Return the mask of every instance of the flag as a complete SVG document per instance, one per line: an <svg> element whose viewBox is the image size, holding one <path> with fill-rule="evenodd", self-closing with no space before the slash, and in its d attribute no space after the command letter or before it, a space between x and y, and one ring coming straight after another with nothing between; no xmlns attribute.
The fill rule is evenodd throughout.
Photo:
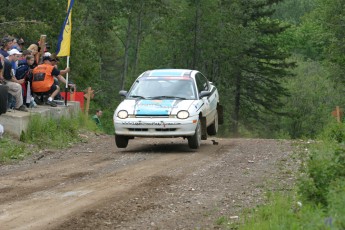
<svg viewBox="0 0 345 230"><path fill-rule="evenodd" d="M61 29L60 34L58 39L57 50L56 52L58 57L66 56L70 56L70 46L71 40L72 24L71 17L72 13L72 9L74 2L74 0L68 0L68 5L66 19L65 17L64 23Z"/></svg>

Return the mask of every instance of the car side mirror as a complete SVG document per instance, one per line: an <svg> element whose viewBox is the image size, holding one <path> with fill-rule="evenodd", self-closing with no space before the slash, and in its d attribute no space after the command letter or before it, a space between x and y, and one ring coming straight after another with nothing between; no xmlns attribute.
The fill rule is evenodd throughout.
<svg viewBox="0 0 345 230"><path fill-rule="evenodd" d="M206 97L211 95L211 92L209 91L201 91L199 94L199 98L201 98Z"/></svg>
<svg viewBox="0 0 345 230"><path fill-rule="evenodd" d="M122 96L126 97L127 95L127 91L123 90L120 90L119 93L120 96Z"/></svg>

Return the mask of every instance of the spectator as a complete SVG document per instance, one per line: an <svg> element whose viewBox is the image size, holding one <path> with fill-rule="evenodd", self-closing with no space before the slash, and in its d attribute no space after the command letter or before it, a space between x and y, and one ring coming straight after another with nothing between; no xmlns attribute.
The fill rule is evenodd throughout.
<svg viewBox="0 0 345 230"><path fill-rule="evenodd" d="M57 66L60 60L55 53L54 53L50 55L51 59L51 63L55 68L59 68ZM60 74L63 75L65 75L68 71L69 73L69 68L64 69L66 70L60 70Z"/></svg>
<svg viewBox="0 0 345 230"><path fill-rule="evenodd" d="M45 56L50 56L51 58L51 64L56 68L58 68L59 59L54 52L53 54L52 54L48 52L47 53L46 51ZM61 95L61 93L58 93L54 99L55 100L61 100L64 98ZM58 78L54 77L54 82L55 84L59 84L59 82ZM62 75L66 74L65 71L66 70L60 70L60 74ZM48 53L50 54L47 54Z"/></svg>
<svg viewBox="0 0 345 230"><path fill-rule="evenodd" d="M23 38L18 39L17 41L19 48L18 50L23 51L24 51L24 46L25 42Z"/></svg>
<svg viewBox="0 0 345 230"><path fill-rule="evenodd" d="M31 55L27 55L25 59L26 60L20 60L18 63L18 68L17 68L15 76L17 80L19 80L24 79L25 81L22 85L23 95L24 101L27 105L28 104L31 102L31 95L32 97L31 90L32 70L30 67L34 62L34 57Z"/></svg>
<svg viewBox="0 0 345 230"><path fill-rule="evenodd" d="M25 78L25 75L29 73L28 72L30 69L30 67L34 61L34 56L32 55L26 55L24 60L19 60L18 63L18 67L15 75L18 80Z"/></svg>
<svg viewBox="0 0 345 230"><path fill-rule="evenodd" d="M27 108L23 104L22 88L21 85L24 81L23 79L21 80L17 80L13 74L13 72L11 62L16 60L19 57L15 54L10 53L10 55L6 58L4 58L3 75L4 76L0 76L8 87L8 92L15 98L16 102L14 108L17 110L28 112Z"/></svg>
<svg viewBox="0 0 345 230"><path fill-rule="evenodd" d="M12 49L16 49L21 52L22 51L18 43L17 44L17 39L15 38L14 37L11 45L10 50Z"/></svg>
<svg viewBox="0 0 345 230"><path fill-rule="evenodd" d="M3 74L4 58L0 53L0 115L7 112L8 102L8 86L2 84L4 83ZM0 126L0 134L1 132L1 124Z"/></svg>
<svg viewBox="0 0 345 230"><path fill-rule="evenodd" d="M1 53L0 55L0 84L3 84L4 83L3 74L4 59L4 57Z"/></svg>
<svg viewBox="0 0 345 230"><path fill-rule="evenodd" d="M18 65L19 65L21 61L25 61L27 56L30 55L32 55L32 52L29 50L24 50L22 53L22 55L20 59L19 60Z"/></svg>
<svg viewBox="0 0 345 230"><path fill-rule="evenodd" d="M60 60L55 53L54 53L50 55L51 59L51 61L52 65L56 67L57 69L57 66Z"/></svg>
<svg viewBox="0 0 345 230"><path fill-rule="evenodd" d="M16 49L10 49L12 50L8 51L9 56L7 58L8 60L10 55L14 57L10 59L12 60L11 63L12 67L13 75L15 75L15 73L18 67L18 60L21 58L22 54Z"/></svg>
<svg viewBox="0 0 345 230"><path fill-rule="evenodd" d="M40 56L38 52L38 46L35 44L31 44L28 48L27 50L31 51L31 55L33 55L35 59L34 63L31 67L32 69L36 67L38 65L39 61L39 56Z"/></svg>
<svg viewBox="0 0 345 230"><path fill-rule="evenodd" d="M39 62L37 63L41 64L43 61L43 57L45 56L49 56L52 54L48 51L50 50L50 46L46 41L43 46L42 44L41 46L41 40L40 40L36 43L38 47L39 58ZM40 49L44 48L43 49L43 50Z"/></svg>
<svg viewBox="0 0 345 230"><path fill-rule="evenodd" d="M102 128L102 124L101 123L100 118L102 115L102 110L98 110L100 109L96 110L96 114L92 116L92 118L95 122L98 127L101 128Z"/></svg>
<svg viewBox="0 0 345 230"><path fill-rule="evenodd" d="M54 76L58 78L58 80L66 84L66 81L62 75L61 77L61 71L54 67L51 62L51 58L49 56L45 56L44 58L43 56L43 64L38 65L33 71L32 87L32 91L35 93L42 93L50 95L46 103L47 104L53 107L56 107L57 105L53 100L55 97L60 91L60 87L56 84L54 84ZM67 68L62 72L66 73L69 72L69 68Z"/></svg>
<svg viewBox="0 0 345 230"><path fill-rule="evenodd" d="M8 52L10 49L12 45L13 39L12 37L8 36L7 36L3 38L1 44L2 42L2 48L0 50L0 55L1 53L4 57L8 57L9 56Z"/></svg>
<svg viewBox="0 0 345 230"><path fill-rule="evenodd" d="M53 53L50 55L51 59L51 64L56 68L58 68L59 59L55 53ZM76 86L75 84L70 81L68 82L68 86L70 89L74 89ZM68 71L69 73L69 68L67 68L63 70L60 70L60 75L65 75ZM55 100L61 100L65 99L60 95L60 92L55 98ZM58 84L59 82L57 78L55 78L55 83Z"/></svg>

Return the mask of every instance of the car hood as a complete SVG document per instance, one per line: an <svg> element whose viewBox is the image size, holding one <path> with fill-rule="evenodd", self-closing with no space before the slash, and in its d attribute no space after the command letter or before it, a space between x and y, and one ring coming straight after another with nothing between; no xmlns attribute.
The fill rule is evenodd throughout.
<svg viewBox="0 0 345 230"><path fill-rule="evenodd" d="M189 111L191 107L197 109L197 100L173 100L169 99L161 100L149 100L145 99L135 100L128 100L126 99L118 106L117 111L123 110L127 110L129 114L133 114L137 116L162 116L173 115L177 114L177 112L181 110L185 110Z"/></svg>

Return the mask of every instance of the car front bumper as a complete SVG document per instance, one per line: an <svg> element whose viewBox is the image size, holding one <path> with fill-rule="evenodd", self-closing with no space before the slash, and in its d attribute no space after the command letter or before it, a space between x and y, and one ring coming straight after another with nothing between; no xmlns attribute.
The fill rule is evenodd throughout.
<svg viewBox="0 0 345 230"><path fill-rule="evenodd" d="M131 118L121 119L117 117L114 118L115 134L120 135L137 137L181 137L190 136L194 135L198 119L196 115L195 117L190 117L186 119L170 118L149 117L145 118Z"/></svg>

